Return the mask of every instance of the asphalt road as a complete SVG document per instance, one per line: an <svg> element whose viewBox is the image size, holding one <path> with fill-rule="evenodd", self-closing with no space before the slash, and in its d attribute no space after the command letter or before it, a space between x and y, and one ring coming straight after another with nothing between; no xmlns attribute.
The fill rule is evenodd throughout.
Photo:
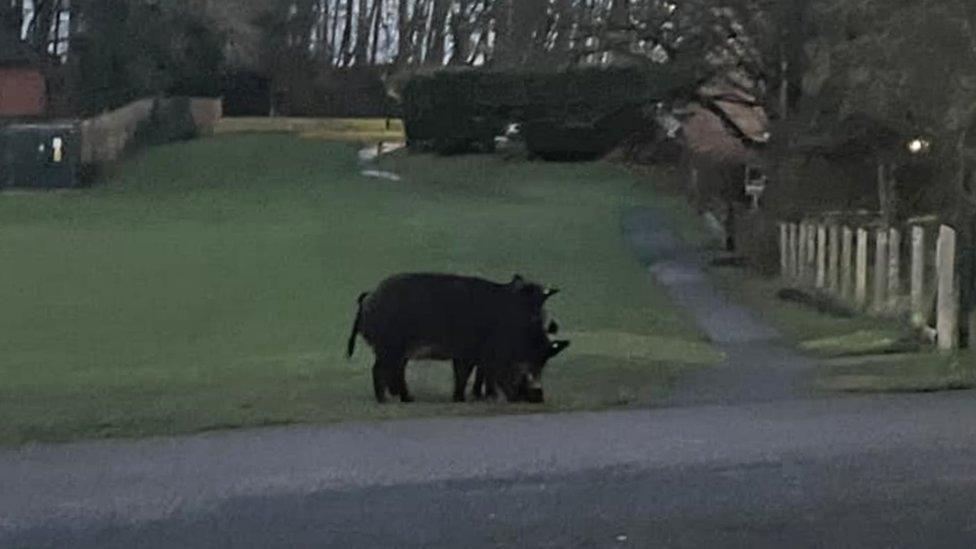
<svg viewBox="0 0 976 549"><path fill-rule="evenodd" d="M625 216L625 233L637 252L729 357L724 363L687 382L667 408L599 413L442 419L263 429L165 439L87 442L0 450L0 547L952 547L976 547L976 395L971 393L815 398L805 392L802 379L816 366L779 343L774 332L746 311L724 302L651 213L637 210Z"/></svg>
<svg viewBox="0 0 976 549"><path fill-rule="evenodd" d="M711 547L972 547L976 539L976 401L970 393L808 400L589 414L411 421L345 425L323 428L295 427L140 441L95 442L8 450L0 453L0 546L5 547Z"/></svg>

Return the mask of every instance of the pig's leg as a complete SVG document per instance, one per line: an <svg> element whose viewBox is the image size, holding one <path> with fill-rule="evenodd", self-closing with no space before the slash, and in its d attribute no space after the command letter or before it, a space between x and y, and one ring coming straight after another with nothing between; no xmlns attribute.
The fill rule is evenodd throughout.
<svg viewBox="0 0 976 549"><path fill-rule="evenodd" d="M377 350L376 359L373 366L373 382L375 397L378 403L386 402L386 394L388 390L394 396L399 395L403 399L402 392L404 388L400 386L398 376L399 376L400 364L405 363L406 359L403 353L388 349Z"/></svg>
<svg viewBox="0 0 976 549"><path fill-rule="evenodd" d="M454 391L453 398L454 402L464 402L467 383L474 365L463 361L453 360L454 382Z"/></svg>
<svg viewBox="0 0 976 549"><path fill-rule="evenodd" d="M495 372L493 367L481 368L484 370L483 381L485 394L485 398L489 400L497 400L497 382Z"/></svg>
<svg viewBox="0 0 976 549"><path fill-rule="evenodd" d="M409 392L406 381L405 375L405 371L408 361L406 357L399 358L394 364L395 366L394 373L395 371L394 384L398 391L394 394L398 394L402 402L407 403L414 402L414 397Z"/></svg>
<svg viewBox="0 0 976 549"><path fill-rule="evenodd" d="M375 360L372 371L374 392L377 403L382 403L386 402L386 384L387 373L382 360L379 356Z"/></svg>
<svg viewBox="0 0 976 549"><path fill-rule="evenodd" d="M476 399L480 400L484 398L484 389L485 381L484 366L478 366L475 371L475 378L473 388L473 394Z"/></svg>

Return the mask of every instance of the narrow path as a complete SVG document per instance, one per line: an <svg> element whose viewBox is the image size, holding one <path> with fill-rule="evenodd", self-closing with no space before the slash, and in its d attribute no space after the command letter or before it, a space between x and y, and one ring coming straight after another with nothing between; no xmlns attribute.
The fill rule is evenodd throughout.
<svg viewBox="0 0 976 549"><path fill-rule="evenodd" d="M731 404L773 401L809 397L808 379L816 362L792 351L775 329L765 323L754 313L732 303L716 289L704 272L705 255L688 249L674 235L668 224L666 214L653 208L643 207L629 210L623 215L622 228L627 241L658 282L665 286L677 304L686 309L695 319L705 334L726 357L718 366L705 369L690 377L669 399L670 405Z"/></svg>
<svg viewBox="0 0 976 549"><path fill-rule="evenodd" d="M369 146L359 150L358 157L361 167L361 175L368 177L388 180L391 181L401 181L401 176L392 172L376 169L372 167L377 159L380 155L389 153L403 148L406 145L402 143L380 143L379 145Z"/></svg>

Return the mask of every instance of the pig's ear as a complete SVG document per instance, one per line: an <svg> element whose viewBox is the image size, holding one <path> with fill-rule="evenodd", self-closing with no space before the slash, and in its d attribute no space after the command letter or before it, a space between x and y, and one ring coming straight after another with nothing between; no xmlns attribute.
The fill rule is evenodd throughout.
<svg viewBox="0 0 976 549"><path fill-rule="evenodd" d="M546 332L551 335L553 335L557 334L559 329L559 325L554 321L550 321L547 326L546 328Z"/></svg>
<svg viewBox="0 0 976 549"><path fill-rule="evenodd" d="M566 340L557 340L550 343L549 352L549 357L551 358L555 356L564 350L570 345L570 341Z"/></svg>
<svg viewBox="0 0 976 549"><path fill-rule="evenodd" d="M521 290L525 284L524 278L519 274L517 273L513 275L511 282L510 280L509 285L517 290Z"/></svg>

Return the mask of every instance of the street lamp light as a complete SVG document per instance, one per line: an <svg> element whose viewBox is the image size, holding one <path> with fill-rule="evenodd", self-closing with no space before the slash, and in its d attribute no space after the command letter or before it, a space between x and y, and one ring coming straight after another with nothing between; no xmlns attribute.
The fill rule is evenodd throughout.
<svg viewBox="0 0 976 549"><path fill-rule="evenodd" d="M917 137L917 138L910 140L907 145L907 148L910 153L915 155L924 154L929 151L931 146L931 142L926 139L921 137Z"/></svg>

